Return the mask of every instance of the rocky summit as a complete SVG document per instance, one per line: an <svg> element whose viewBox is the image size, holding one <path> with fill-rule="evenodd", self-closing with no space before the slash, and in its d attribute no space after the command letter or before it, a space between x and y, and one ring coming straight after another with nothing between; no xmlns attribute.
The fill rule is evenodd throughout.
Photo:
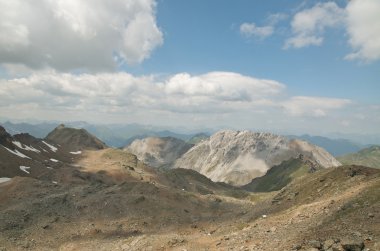
<svg viewBox="0 0 380 251"><path fill-rule="evenodd" d="M213 135L208 139L202 141L187 152L175 162L174 166L178 168L185 168L195 170L217 182L223 182L235 185L244 185L250 182L254 178L262 176L272 167L292 158L297 158L301 156L309 160L317 166L325 168L339 166L340 164L334 157L325 150L317 146L311 144L305 141L295 139L291 140L285 137L276 135L269 133L260 133L248 131L237 131L225 130L220 131Z"/></svg>
<svg viewBox="0 0 380 251"><path fill-rule="evenodd" d="M62 123L46 136L46 140L56 144L65 145L70 145L75 151L79 150L90 149L103 149L107 148L106 144L88 132L84 129L80 129L65 127Z"/></svg>

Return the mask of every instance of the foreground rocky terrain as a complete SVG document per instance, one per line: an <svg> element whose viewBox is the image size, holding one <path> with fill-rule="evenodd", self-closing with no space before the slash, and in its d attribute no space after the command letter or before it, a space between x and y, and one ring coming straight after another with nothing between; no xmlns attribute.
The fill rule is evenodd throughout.
<svg viewBox="0 0 380 251"><path fill-rule="evenodd" d="M223 183L216 183L196 171L188 169L158 169L147 165L134 154L118 149L107 148L95 150L83 146L79 155L68 152L71 142L67 142L63 145L51 142L47 144L57 148L56 153L42 146L47 152L36 154L27 159L9 152L5 147L14 147L12 151L26 154L32 151L23 148L37 148L42 141L34 138L35 143L26 143L20 138L21 148L13 143L16 137L11 137L3 131L1 139L2 154L12 154L1 156L2 166L6 167L5 156L14 156L13 161L35 161L39 163L61 151L67 158L61 158L55 167L36 173L32 167L30 173L9 173L8 177L2 173L14 167L19 170L17 164L0 170L0 208L0 250L311 250L380 250L380 170L359 166L346 166L315 169L312 173L307 159L299 157L279 165L262 177L243 188L236 187ZM278 181L278 177L292 177L278 182L273 186L266 183Z"/></svg>

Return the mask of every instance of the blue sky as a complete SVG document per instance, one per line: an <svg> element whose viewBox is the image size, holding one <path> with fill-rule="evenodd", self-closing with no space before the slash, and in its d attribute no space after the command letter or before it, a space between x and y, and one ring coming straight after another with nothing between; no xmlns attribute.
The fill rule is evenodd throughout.
<svg viewBox="0 0 380 251"><path fill-rule="evenodd" d="M22 0L5 0L0 2L0 117L15 119L68 120L84 120L94 123L137 123L193 129L212 128L230 128L320 134L335 132L380 134L380 14L380 3L376 0L304 1L284 0L255 1L249 0L230 1L212 0L116 0L112 2L97 0L72 0L52 2L41 1L32 5Z"/></svg>
<svg viewBox="0 0 380 251"><path fill-rule="evenodd" d="M311 95L348 98L367 103L376 102L380 99L380 62L367 63L344 60L344 56L351 51L344 29L326 29L324 45L297 49L283 49L284 41L291 36L291 29L289 25L291 18L301 6L310 7L319 1L310 1L306 4L302 1L249 1L220 1L216 0L208 1L197 0L193 1L176 1L160 0L157 7L157 21L164 34L165 44L153 53L150 59L135 67L126 67L126 70L138 74L160 73L165 74L172 74L178 72L190 72L194 74L200 74L211 71L231 71L261 78L271 78L287 84L289 92L295 95ZM286 19L279 23L274 35L266 39L256 38L245 38L240 34L239 29L240 24L246 22L262 25L268 24L268 16L280 13L288 15ZM346 5L346 1L335 1L342 7Z"/></svg>

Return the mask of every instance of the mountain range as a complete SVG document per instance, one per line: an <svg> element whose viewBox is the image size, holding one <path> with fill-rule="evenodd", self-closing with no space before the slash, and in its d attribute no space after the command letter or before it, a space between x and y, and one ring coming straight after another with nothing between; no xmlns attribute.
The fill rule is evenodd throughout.
<svg viewBox="0 0 380 251"><path fill-rule="evenodd" d="M137 124L117 125L96 125L85 122L64 122L67 126L75 128L82 128L86 130L97 137L108 145L114 147L124 147L130 144L136 139L143 139L147 137L171 137L180 139L192 144L196 144L201 140L206 139L212 134L210 129L203 132L188 132L186 133L178 132L174 129L170 130L164 128ZM369 146L369 142L376 141L376 137L369 137L367 141L359 140L361 137L353 137L359 141L354 141L343 138L338 138L346 136L350 138L350 135L338 135L333 137L313 136L305 134L300 136L294 135L288 135L287 137L291 139L297 139L304 140L325 149L334 156L339 156L351 153L354 153ZM24 132L38 138L42 138L63 122L50 122L28 123L13 123L8 121L3 123L4 128L12 135Z"/></svg>
<svg viewBox="0 0 380 251"><path fill-rule="evenodd" d="M151 137L135 140L123 149L111 148L87 130L59 125L43 138L37 138L25 133L12 135L0 126L0 250L237 250L365 250L379 250L379 243L380 170L356 165L340 166L339 162L325 150L308 142L268 133L222 130L208 137L204 135L196 136L195 144L169 137Z"/></svg>

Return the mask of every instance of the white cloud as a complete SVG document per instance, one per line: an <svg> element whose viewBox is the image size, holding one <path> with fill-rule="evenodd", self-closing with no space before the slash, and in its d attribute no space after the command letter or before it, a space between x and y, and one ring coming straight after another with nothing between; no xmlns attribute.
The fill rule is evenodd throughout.
<svg viewBox="0 0 380 251"><path fill-rule="evenodd" d="M161 81L156 76L148 76L136 77L127 73L80 74L80 75L58 73L50 70L50 72L39 72L24 78L18 78L7 80L0 80L0 106L7 107L11 104L15 107L19 104L31 104L43 107L76 110L95 110L100 108L109 111L121 112L126 109L144 109L148 111L152 109L178 112L201 112L230 111L249 104L263 105L266 101L262 98L272 97L278 94L286 87L282 84L273 80L259 79L230 72L211 72L203 75L193 76L187 73L180 73Z"/></svg>
<svg viewBox="0 0 380 251"><path fill-rule="evenodd" d="M346 59L353 60L360 60L368 62L374 61L380 59L380 1L376 0L351 0L346 7L347 13L347 29L349 36L349 44L353 47L354 52L346 56Z"/></svg>
<svg viewBox="0 0 380 251"><path fill-rule="evenodd" d="M177 74L168 80L165 87L166 93L184 96L198 96L209 97L216 99L234 101L251 101L259 97L263 97L275 95L281 92L285 87L284 85L276 81L263 79L258 79L231 72L211 72L206 74L197 76L192 76L186 73Z"/></svg>
<svg viewBox="0 0 380 251"><path fill-rule="evenodd" d="M276 81L256 78L231 72L211 72L199 75L192 75L188 73L181 73L165 77L152 75L148 76L134 76L128 73L66 74L53 71L38 71L28 77L8 79L0 79L0 116L21 119L30 118L44 120L83 120L99 123L140 123L192 127L196 125L203 128L208 127L224 127L232 124L236 129L249 128L263 128L271 127L294 129L304 127L319 130L321 126L341 126L340 121L345 120L353 121L351 129L356 129L356 119L352 117L351 100L317 97L290 97L286 95L286 86ZM368 115L372 118L374 113L379 113L368 109ZM309 119L311 116L318 119ZM357 110L354 114L362 112Z"/></svg>
<svg viewBox="0 0 380 251"><path fill-rule="evenodd" d="M137 64L149 57L153 50L163 43L163 36L156 23L155 14L155 8L156 4L154 0L116 0L112 1L90 0L25 1L19 0L2 0L0 4L0 64L20 64L34 69L38 68L51 67L58 70L85 69L94 70L115 69L115 55L130 64Z"/></svg>
<svg viewBox="0 0 380 251"><path fill-rule="evenodd" d="M240 32L243 36L250 37L256 36L257 37L261 38L265 38L273 34L274 30L273 26L267 26L259 27L254 23L244 23L240 25Z"/></svg>
<svg viewBox="0 0 380 251"><path fill-rule="evenodd" d="M325 117L330 110L340 109L350 104L351 102L350 100L346 99L327 98L321 97L296 96L295 96L286 101L282 103L283 108L292 116L300 116L321 117Z"/></svg>
<svg viewBox="0 0 380 251"><path fill-rule="evenodd" d="M344 9L340 8L336 3L332 2L328 2L326 3L318 3L312 8L303 10L294 15L291 24L292 32L294 35L285 42L284 48L290 48L292 47L297 48L306 47L311 45L318 46L323 43L323 36L326 28L333 28L338 27L344 24L345 13Z"/></svg>
<svg viewBox="0 0 380 251"><path fill-rule="evenodd" d="M287 14L283 13L273 13L275 14L270 14L267 18L268 23L273 26L280 22L285 20L289 18L289 16Z"/></svg>
<svg viewBox="0 0 380 251"><path fill-rule="evenodd" d="M33 114L43 117L46 111L58 112L64 116L71 113L78 114L106 113L121 117L127 114L132 115L141 114L168 113L205 114L226 113L230 114L241 113L249 116L252 112L266 114L282 113L281 106L288 115L306 117L323 117L333 110L340 109L350 104L350 100L316 97L288 97L284 96L285 85L274 80L260 79L231 72L211 72L200 75L191 75L187 73L180 73L163 79L156 76L143 76L137 77L127 73L69 74L58 73L54 71L47 71L43 72L37 72L25 78L16 78L8 80L0 80L0 111L7 112L24 109L33 110Z"/></svg>

